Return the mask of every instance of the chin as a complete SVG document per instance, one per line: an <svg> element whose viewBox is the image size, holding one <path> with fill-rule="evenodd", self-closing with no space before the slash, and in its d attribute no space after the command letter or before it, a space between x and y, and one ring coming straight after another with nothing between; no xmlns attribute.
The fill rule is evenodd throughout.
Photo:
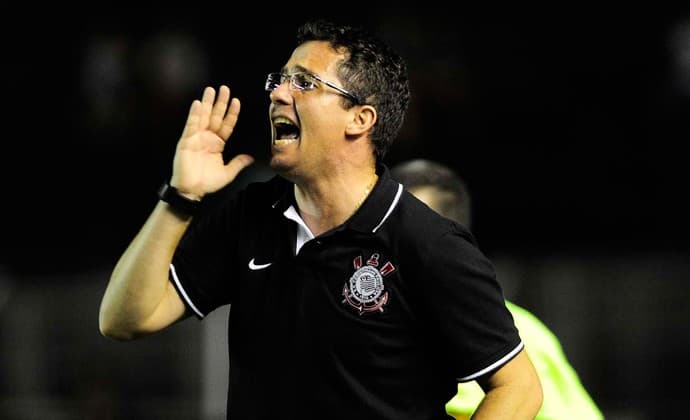
<svg viewBox="0 0 690 420"><path fill-rule="evenodd" d="M272 170L281 175L285 175L289 173L292 168L292 165L289 165L285 160L280 158L281 157L272 156L269 163L269 166Z"/></svg>

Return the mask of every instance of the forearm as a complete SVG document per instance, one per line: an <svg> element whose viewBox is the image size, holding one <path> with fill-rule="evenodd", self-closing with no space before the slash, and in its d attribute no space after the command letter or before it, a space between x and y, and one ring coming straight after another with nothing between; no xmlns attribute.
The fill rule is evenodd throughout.
<svg viewBox="0 0 690 420"><path fill-rule="evenodd" d="M490 419L534 419L541 407L543 399L543 392L540 380L534 367L524 348L519 354L491 376L487 378L482 378L477 381L487 393L471 418L475 420Z"/></svg>
<svg viewBox="0 0 690 420"><path fill-rule="evenodd" d="M112 273L101 303L99 314L99 326L102 334L113 338L125 340L160 330L185 316L186 307L175 288L168 279L170 266L176 248L190 223L191 219L174 212L167 203L160 200L144 225L118 261ZM170 184L188 198L201 198L210 193L216 192L232 182L240 171L253 162L254 158L246 154L235 155L226 165L223 155L225 145L235 126L240 109L240 101L236 98L231 98L229 87L222 85L217 96L214 88L206 87L201 100L193 100L184 129L176 148Z"/></svg>
<svg viewBox="0 0 690 420"><path fill-rule="evenodd" d="M497 388L490 391L484 398L471 418L472 420L493 419L491 420L504 419L534 419L540 408L542 400L541 395L541 391L540 387L513 389L514 387L507 386Z"/></svg>
<svg viewBox="0 0 690 420"><path fill-rule="evenodd" d="M131 339L141 335L159 330L177 320L184 313L184 307L179 300L173 287L168 280L169 267L176 247L192 219L182 218L172 211L166 203L159 202L141 229L120 258L112 273L101 303L99 315L99 323L101 331L104 335L117 339Z"/></svg>

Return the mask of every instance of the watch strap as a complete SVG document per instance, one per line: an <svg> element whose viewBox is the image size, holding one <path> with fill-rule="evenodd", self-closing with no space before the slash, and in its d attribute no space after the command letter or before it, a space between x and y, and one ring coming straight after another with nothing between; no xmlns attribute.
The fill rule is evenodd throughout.
<svg viewBox="0 0 690 420"><path fill-rule="evenodd" d="M201 207L201 201L193 200L188 198L183 195L174 187L165 181L158 191L158 195L159 199L169 204L175 210L183 214L193 216L197 214Z"/></svg>

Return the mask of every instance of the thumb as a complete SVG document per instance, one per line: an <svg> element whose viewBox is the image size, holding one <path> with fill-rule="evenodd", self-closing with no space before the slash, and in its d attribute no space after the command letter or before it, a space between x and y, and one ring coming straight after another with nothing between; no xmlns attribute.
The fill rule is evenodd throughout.
<svg viewBox="0 0 690 420"><path fill-rule="evenodd" d="M245 168L254 162L254 158L247 154L238 154L229 161L225 166L225 173L229 182L235 179L238 174Z"/></svg>

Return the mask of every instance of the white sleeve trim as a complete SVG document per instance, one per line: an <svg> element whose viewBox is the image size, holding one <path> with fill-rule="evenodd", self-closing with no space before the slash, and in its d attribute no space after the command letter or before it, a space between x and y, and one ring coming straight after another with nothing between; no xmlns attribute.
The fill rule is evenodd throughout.
<svg viewBox="0 0 690 420"><path fill-rule="evenodd" d="M456 379L460 382L466 382L477 378L498 367L502 365L515 356L524 347L524 343L520 342L512 351L505 356L489 366L473 374L463 377Z"/></svg>
<svg viewBox="0 0 690 420"><path fill-rule="evenodd" d="M198 309L191 300L185 291L180 282L177 275L174 265L170 263L170 269L172 276L173 280L177 286L178 290L180 291L183 298L194 311L200 318L204 318L204 314L200 311Z"/></svg>

